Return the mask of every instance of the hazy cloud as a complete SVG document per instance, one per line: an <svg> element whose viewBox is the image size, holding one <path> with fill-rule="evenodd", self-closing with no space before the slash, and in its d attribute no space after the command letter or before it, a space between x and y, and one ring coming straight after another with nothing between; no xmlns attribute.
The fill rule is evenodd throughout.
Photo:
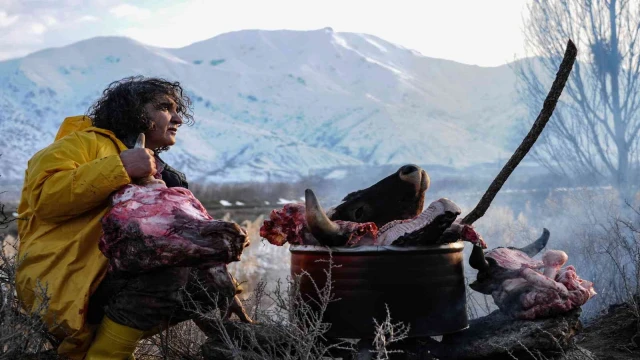
<svg viewBox="0 0 640 360"><path fill-rule="evenodd" d="M151 15L151 11L133 5L127 4L121 4L110 9L109 12L115 16L121 18L129 18L133 20L143 20L148 19Z"/></svg>
<svg viewBox="0 0 640 360"><path fill-rule="evenodd" d="M21 56L39 50L44 47L64 45L70 41L66 39L82 40L77 35L87 35L85 31L80 31L83 23L99 21L100 13L104 14L108 8L112 8L117 1L109 0L0 0L0 42L0 60Z"/></svg>
<svg viewBox="0 0 640 360"><path fill-rule="evenodd" d="M8 15L5 11L0 11L0 28L8 27L9 26L15 23L18 19L18 15L14 15L12 16Z"/></svg>
<svg viewBox="0 0 640 360"><path fill-rule="evenodd" d="M76 22L95 22L99 20L96 16L89 15L85 15L81 17L77 19L76 18Z"/></svg>
<svg viewBox="0 0 640 360"><path fill-rule="evenodd" d="M30 25L30 29L31 33L36 34L34 35L39 35L43 34L46 30L48 28L44 24L35 22Z"/></svg>

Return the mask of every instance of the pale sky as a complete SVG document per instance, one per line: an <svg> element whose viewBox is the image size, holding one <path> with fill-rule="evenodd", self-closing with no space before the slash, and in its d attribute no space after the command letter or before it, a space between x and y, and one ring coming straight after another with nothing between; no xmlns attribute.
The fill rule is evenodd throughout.
<svg viewBox="0 0 640 360"><path fill-rule="evenodd" d="M338 32L366 33L417 51L426 56L452 60L467 64L486 66L498 66L525 56L522 32L527 0L371 0L367 1L353 0L190 0L128 1L106 0L0 0L0 60L18 57L46 48L62 46L97 36L126 36L146 44L163 47L181 47L227 32L248 29L279 30L313 30L329 27Z"/></svg>

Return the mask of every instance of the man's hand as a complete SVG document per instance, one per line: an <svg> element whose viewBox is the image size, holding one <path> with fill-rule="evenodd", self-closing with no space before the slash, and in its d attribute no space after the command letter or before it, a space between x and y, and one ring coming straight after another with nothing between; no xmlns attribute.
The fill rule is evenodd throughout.
<svg viewBox="0 0 640 360"><path fill-rule="evenodd" d="M127 173L132 179L142 178L155 175L156 171L156 164L153 151L146 148L136 148L127 150L120 153L120 157Z"/></svg>
<svg viewBox="0 0 640 360"><path fill-rule="evenodd" d="M210 237L224 241L228 245L229 257L229 262L239 261L242 252L250 243L248 235L246 231L236 223L217 220L213 220L203 227L199 233L204 237Z"/></svg>

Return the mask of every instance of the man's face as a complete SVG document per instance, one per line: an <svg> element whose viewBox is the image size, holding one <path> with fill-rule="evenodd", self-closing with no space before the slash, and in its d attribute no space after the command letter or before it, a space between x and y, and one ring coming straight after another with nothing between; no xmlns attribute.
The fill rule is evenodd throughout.
<svg viewBox="0 0 640 360"><path fill-rule="evenodd" d="M154 125L152 128L145 133L146 141L146 147L153 150L163 147L175 145L176 140L176 136L178 128L183 122L181 117L177 112L177 105L168 95L161 95L153 101L145 105L145 109Z"/></svg>

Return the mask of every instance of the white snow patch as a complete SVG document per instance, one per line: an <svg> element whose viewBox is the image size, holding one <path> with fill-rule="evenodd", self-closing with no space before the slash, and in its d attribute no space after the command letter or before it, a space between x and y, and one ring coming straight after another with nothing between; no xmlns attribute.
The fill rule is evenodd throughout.
<svg viewBox="0 0 640 360"><path fill-rule="evenodd" d="M354 50L355 49L351 48L345 39L335 34L334 33L333 38L334 42L338 45L350 50Z"/></svg>
<svg viewBox="0 0 640 360"><path fill-rule="evenodd" d="M228 201L224 200L220 200L219 203L224 206L230 206L233 204Z"/></svg>
<svg viewBox="0 0 640 360"><path fill-rule="evenodd" d="M364 37L367 42L374 46L382 52L387 53L388 51L386 48L376 42L372 40L367 37Z"/></svg>
<svg viewBox="0 0 640 360"><path fill-rule="evenodd" d="M409 78L409 76L405 74L400 70L396 68L369 57L364 56L366 57L363 58L367 61L375 64L385 68L393 72L398 75L402 76L404 78Z"/></svg>

